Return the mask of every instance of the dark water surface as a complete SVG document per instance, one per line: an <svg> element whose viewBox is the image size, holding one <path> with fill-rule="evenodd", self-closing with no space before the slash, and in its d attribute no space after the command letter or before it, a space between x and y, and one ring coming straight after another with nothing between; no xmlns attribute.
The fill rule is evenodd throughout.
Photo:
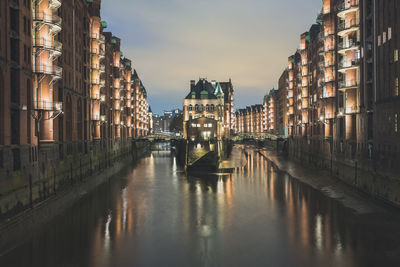
<svg viewBox="0 0 400 267"><path fill-rule="evenodd" d="M0 266L117 266L353 266L400 266L400 212L382 207L379 212L362 213L346 208L339 202L273 168L272 164L254 152L247 155L248 165L227 176L187 177L177 165L175 157L167 152L153 152L152 156L142 160L137 167L101 186L45 226L27 242L0 257Z"/></svg>

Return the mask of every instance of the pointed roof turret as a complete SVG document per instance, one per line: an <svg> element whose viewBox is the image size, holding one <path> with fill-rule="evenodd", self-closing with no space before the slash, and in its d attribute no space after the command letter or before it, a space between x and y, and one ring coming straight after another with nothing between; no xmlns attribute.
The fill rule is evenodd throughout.
<svg viewBox="0 0 400 267"><path fill-rule="evenodd" d="M220 83L217 83L217 84L214 94L217 95L224 95L223 91L221 87Z"/></svg>

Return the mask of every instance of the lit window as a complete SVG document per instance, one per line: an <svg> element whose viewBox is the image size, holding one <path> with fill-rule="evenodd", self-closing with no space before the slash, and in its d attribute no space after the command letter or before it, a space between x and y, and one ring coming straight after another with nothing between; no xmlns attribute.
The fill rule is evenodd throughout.
<svg viewBox="0 0 400 267"><path fill-rule="evenodd" d="M399 78L397 78L399 77L395 78L394 91L395 96L399 96Z"/></svg>
<svg viewBox="0 0 400 267"><path fill-rule="evenodd" d="M382 36L383 42L384 45L386 42L386 32L383 32L383 38Z"/></svg>
<svg viewBox="0 0 400 267"><path fill-rule="evenodd" d="M207 127L212 128L212 124L211 123L207 125L209 126Z"/></svg>
<svg viewBox="0 0 400 267"><path fill-rule="evenodd" d="M378 38L377 42L379 43L376 45L380 46L381 44L381 37L379 34Z"/></svg>
<svg viewBox="0 0 400 267"><path fill-rule="evenodd" d="M396 49L394 51L394 62L397 62L399 59L399 51L400 50Z"/></svg>
<svg viewBox="0 0 400 267"><path fill-rule="evenodd" d="M390 26L388 29L388 40L391 40L392 38L392 29Z"/></svg>
<svg viewBox="0 0 400 267"><path fill-rule="evenodd" d="M394 129L395 133L398 133L398 114L395 114L394 119Z"/></svg>
<svg viewBox="0 0 400 267"><path fill-rule="evenodd" d="M206 128L208 127L208 124L204 124L203 127Z"/></svg>

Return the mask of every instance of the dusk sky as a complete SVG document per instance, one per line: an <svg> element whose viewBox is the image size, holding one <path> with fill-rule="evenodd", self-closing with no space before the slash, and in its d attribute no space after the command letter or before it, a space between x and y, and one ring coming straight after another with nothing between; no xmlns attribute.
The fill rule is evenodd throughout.
<svg viewBox="0 0 400 267"><path fill-rule="evenodd" d="M125 56L133 60L134 67L138 72L148 92L149 102L155 114L161 114L163 110L182 107L183 98L188 94L190 80L203 77L209 80L228 81L231 77L235 92L235 109L262 102L262 98L272 87L276 87L280 76L287 64L287 57L295 51L299 44L300 34L308 30L315 21L316 17L322 6L322 0L204 0L200 1L188 0L102 0L102 19L108 22L108 31L112 31L114 35L122 39L122 50Z"/></svg>

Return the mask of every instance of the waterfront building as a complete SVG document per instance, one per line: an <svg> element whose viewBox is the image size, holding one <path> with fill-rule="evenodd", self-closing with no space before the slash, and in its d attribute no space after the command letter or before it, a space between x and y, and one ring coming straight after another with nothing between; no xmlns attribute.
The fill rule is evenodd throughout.
<svg viewBox="0 0 400 267"><path fill-rule="evenodd" d="M105 31L107 24L100 16L101 1L67 1L53 0L31 1L16 1L6 0L0 2L0 177L6 181L0 192L5 195L9 190L22 191L39 182L44 185L43 190L34 194L31 200L55 190L56 186L48 187L44 186L55 180L54 175L58 176L58 171L63 161L78 158L85 159L80 164L89 164L89 158L105 151L113 152L127 146L130 139L151 134L152 118L147 102L147 92L133 67L132 61L124 56L120 48L120 39ZM0 202L0 210L5 211L14 204ZM28 193L22 200L15 193L16 199L26 206ZM14 187L14 179L19 179L19 188Z"/></svg>
<svg viewBox="0 0 400 267"><path fill-rule="evenodd" d="M275 89L271 89L269 93L264 96L263 110L264 112L263 116L264 124L264 132L269 132L267 133L275 134L277 129L276 124L276 117L277 113L276 112L277 96L277 92Z"/></svg>
<svg viewBox="0 0 400 267"><path fill-rule="evenodd" d="M399 93L400 63L399 53L400 47L400 2L396 0L376 0L375 3L376 12L374 26L375 24L375 31L369 32L371 36L375 36L375 42L369 52L375 51L376 55L375 65L367 71L367 80L373 83L373 90L368 94L375 97L367 98L369 103L373 103L373 114L368 113L368 144L365 153L369 158L373 158L375 163L375 169L377 165L385 172L398 177L400 166L398 163L400 158L400 97ZM371 123L374 127L370 127Z"/></svg>
<svg viewBox="0 0 400 267"><path fill-rule="evenodd" d="M200 79L197 84L192 79L189 93L183 101L183 120L184 138L192 140L199 140L220 139L230 135L232 124L226 120L226 114L228 114L231 119L230 110L231 104L225 103L225 94L220 83L213 81L211 83L206 80L208 79ZM228 102L232 101L228 97ZM232 95L233 89L232 92L228 91ZM233 100L233 94L231 99Z"/></svg>
<svg viewBox="0 0 400 267"><path fill-rule="evenodd" d="M235 130L236 134L259 134L264 132L265 126L265 122L264 117L265 115L264 110L264 106L260 104L256 105L249 106L243 109L240 109L235 112L236 128Z"/></svg>

